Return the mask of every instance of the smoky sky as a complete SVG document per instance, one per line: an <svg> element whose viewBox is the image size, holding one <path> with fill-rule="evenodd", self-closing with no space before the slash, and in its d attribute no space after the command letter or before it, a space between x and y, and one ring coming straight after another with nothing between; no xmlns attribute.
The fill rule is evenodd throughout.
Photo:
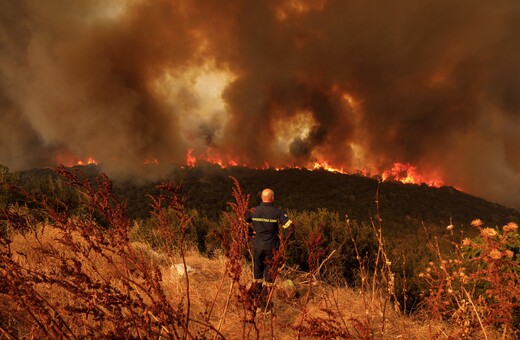
<svg viewBox="0 0 520 340"><path fill-rule="evenodd" d="M164 175L171 164L185 164L188 150L201 157L218 154L248 166L308 166L319 160L349 171L366 170L374 175L390 168L396 162L413 164L426 177L441 178L445 183L493 201L520 208L520 2L515 0L359 1L338 0L226 1L123 0L107 2L96 0L4 0L0 4L0 163L14 170L53 165L66 157L78 159L94 158L109 175L147 177ZM206 75L217 69L230 75L219 95L223 107L217 107L197 91L194 77L187 76L195 69ZM152 159L159 163L151 170L141 164Z"/></svg>

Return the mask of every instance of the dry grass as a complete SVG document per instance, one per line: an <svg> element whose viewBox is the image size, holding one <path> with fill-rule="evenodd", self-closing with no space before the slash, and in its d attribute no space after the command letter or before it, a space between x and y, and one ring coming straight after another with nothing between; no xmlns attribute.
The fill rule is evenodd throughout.
<svg viewBox="0 0 520 340"><path fill-rule="evenodd" d="M383 304L378 302L373 306L373 329L367 330L363 320L367 318L363 291L347 287L330 287L318 281L312 284L311 291L305 310L305 326L310 326L313 321L332 322L350 338L358 339L371 338L394 339L447 339L458 332L456 328L440 321L422 320L415 320L392 311L386 311L383 319ZM194 251L189 251L185 257L186 264L194 270L188 272L190 279L191 312L193 317L203 320L208 307L216 300L214 310L209 322L217 326L226 304L228 290L232 280L225 276L227 258L222 255L212 259L200 255ZM296 334L305 302L305 295L309 283L307 274L286 268L279 275L274 299L275 311L272 315L257 315L256 319L259 329L258 338L294 339ZM33 233L24 235L19 234L13 237L11 247L13 258L22 268L43 273L52 273L60 265L52 257L44 256L43 250L55 249L65 256L78 254L66 254L71 251L56 241L63 236L61 230L48 226ZM186 292L184 277L180 274L175 265L182 263L181 257L170 257L156 252L143 244L134 244L144 258L154 259L162 272L162 285L168 302L172 305L177 305L184 300ZM244 320L238 296L233 296L220 333L226 338L231 339L242 338ZM73 304L74 296L45 283L40 283L35 286L37 292L53 306L67 306ZM104 277L115 285L119 281L114 277L115 269L102 256L96 256L85 263L89 275ZM252 267L247 263L243 268L243 284L247 285L252 277ZM97 327L95 323L87 318L66 321L71 324L87 324L92 327ZM295 291L287 291L282 283L289 278L295 285ZM15 303L6 296L2 296L1 302L16 309ZM328 338L316 332L315 336L308 335L301 338ZM380 334L384 322L385 333ZM20 328L20 335L27 334ZM115 259L114 263L120 263L121 259ZM256 334L251 334L249 338L256 338ZM12 321L19 323L21 319ZM26 327L30 324L17 326ZM370 337L367 332L373 332Z"/></svg>
<svg viewBox="0 0 520 340"><path fill-rule="evenodd" d="M319 320L337 323L337 329L348 330L349 337L361 339L366 337L361 324L365 317L365 309L361 291L346 287L330 287L318 281L313 284L305 311L305 325L310 325L309 320ZM217 326L226 303L228 290L232 280L225 276L227 258L221 256L211 259L202 256L192 250L185 255L186 264L194 271L187 271L190 278L191 311L193 318L203 319L208 307L216 299L214 311L209 321ZM256 315L255 320L259 328L259 338L294 339L304 305L308 282L305 273L285 268L280 274L277 281L277 288L274 298L275 310L272 315ZM64 236L61 230L48 226L32 233L23 235L19 234L12 238L11 248L13 259L24 269L48 274L54 272L60 264L51 257L45 256L42 251L51 249L62 252L61 256L78 256L57 241ZM431 338L450 333L449 327L440 323L427 324L423 321L415 321L399 314L386 312L385 319L376 316L373 338L401 338L408 339ZM162 285L168 302L175 306L185 299L186 289L183 272L177 270L176 264L182 263L181 257L170 257L160 254L141 244L133 244L142 254L143 258L155 258L162 273ZM238 296L232 296L230 307L220 332L226 339L242 338L243 316ZM67 306L73 304L73 295L46 283L35 284L35 290L53 306ZM89 275L103 277L113 284L117 284L114 267L100 255L90 259ZM247 285L252 277L251 265L245 264L242 284ZM70 325L77 322L78 326L87 324L92 327L96 327L96 323L88 319L66 320ZM283 282L289 279L295 284L295 292L288 292L283 287ZM384 335L376 333L383 321L387 324ZM7 296L2 296L2 302L14 304ZM121 263L122 259L114 259L114 264ZM314 338L314 336L302 336L302 338ZM257 337L251 333L252 338Z"/></svg>

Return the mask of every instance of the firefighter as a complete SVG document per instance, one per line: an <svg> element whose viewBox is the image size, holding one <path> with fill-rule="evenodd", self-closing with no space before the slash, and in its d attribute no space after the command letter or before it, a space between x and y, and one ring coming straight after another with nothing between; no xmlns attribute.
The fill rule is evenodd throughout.
<svg viewBox="0 0 520 340"><path fill-rule="evenodd" d="M250 224L253 238L253 255L254 279L251 287L251 291L254 297L259 300L262 306L270 310L270 304L267 304L267 299L274 282L273 274L276 268L272 268L268 263L272 260L274 251L279 248L280 244L279 233L281 228L282 236L287 237L292 233L294 228L292 222L284 212L274 206L274 194L273 190L267 188L262 191L261 197L262 203L250 211L246 214L245 221Z"/></svg>

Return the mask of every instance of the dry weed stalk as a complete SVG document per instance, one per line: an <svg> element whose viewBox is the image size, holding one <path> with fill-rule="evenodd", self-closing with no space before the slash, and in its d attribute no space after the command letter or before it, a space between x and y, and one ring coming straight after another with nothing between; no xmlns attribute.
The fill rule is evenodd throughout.
<svg viewBox="0 0 520 340"><path fill-rule="evenodd" d="M328 309L324 311L328 316L327 318L317 317L310 317L307 310L311 294L312 286L316 284L316 279L315 275L321 266L320 263L326 253L325 241L322 230L322 226L319 226L317 230L313 230L309 235L309 239L304 242L309 254L307 261L309 268L307 288L303 301L303 305L300 314L300 318L296 327L298 339L304 336L310 336L320 338L348 338L350 335L346 327L331 317L336 314Z"/></svg>
<svg viewBox="0 0 520 340"><path fill-rule="evenodd" d="M172 255L172 246L176 246L182 259L184 277L185 281L186 296L186 309L183 328L186 334L189 334L189 327L191 303L190 298L190 286L189 275L185 257L186 253L185 244L185 238L187 229L190 224L191 220L185 213L184 202L178 195L180 188L170 183L164 183L157 187L161 190L161 194L156 197L149 195L149 197L152 201L151 205L152 209L151 215L155 217L155 226L162 236L165 242L165 247L164 252L170 256ZM173 210L174 214L173 216L167 213L168 210Z"/></svg>
<svg viewBox="0 0 520 340"><path fill-rule="evenodd" d="M231 300L236 289L238 289L237 301L241 304L242 312L242 338L248 338L254 329L257 339L259 336L259 329L255 323L256 310L254 298L249 293L246 282L252 281L243 278L243 268L245 264L245 259L244 255L246 251L248 243L248 224L244 221L244 217L249 208L249 195L244 194L238 182L234 177L230 177L234 184L232 195L236 202L227 202L231 208L231 212L226 212L224 215L229 225L228 229L221 234L217 235L221 241L222 246L226 257L226 273L231 280L225 306L218 325L216 329L220 330L224 323Z"/></svg>
<svg viewBox="0 0 520 340"><path fill-rule="evenodd" d="M393 303L394 311L400 314L400 309L395 290L395 275L392 270L392 262L387 255L382 230L382 221L379 211L379 183L378 185L375 202L376 206L376 221L371 217L371 226L376 237L378 246L373 263L368 263L366 258L362 257L358 249L350 223L348 216L346 216L346 224L349 231L359 267L361 282L360 290L365 310L365 320L351 320L355 323L358 334L363 338L374 338L377 325L376 319L382 320L380 321L379 337L385 338L385 329L387 314L389 310L389 305Z"/></svg>

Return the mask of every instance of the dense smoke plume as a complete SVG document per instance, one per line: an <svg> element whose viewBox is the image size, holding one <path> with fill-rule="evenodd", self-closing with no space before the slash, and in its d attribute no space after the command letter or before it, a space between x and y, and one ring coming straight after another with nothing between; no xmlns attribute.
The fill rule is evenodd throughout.
<svg viewBox="0 0 520 340"><path fill-rule="evenodd" d="M470 193L514 207L520 207L520 4L517 0L356 1L336 0L209 1L205 0L127 0L111 1L87 0L8 0L0 2L0 163L16 169L53 165L61 161L94 158L109 175L161 175L173 164L185 164L188 152L198 158L215 158L250 166L311 166L320 163L350 171L364 170L377 175L397 162L413 164L426 177L434 177ZM143 162L159 163L152 167L143 166Z"/></svg>

